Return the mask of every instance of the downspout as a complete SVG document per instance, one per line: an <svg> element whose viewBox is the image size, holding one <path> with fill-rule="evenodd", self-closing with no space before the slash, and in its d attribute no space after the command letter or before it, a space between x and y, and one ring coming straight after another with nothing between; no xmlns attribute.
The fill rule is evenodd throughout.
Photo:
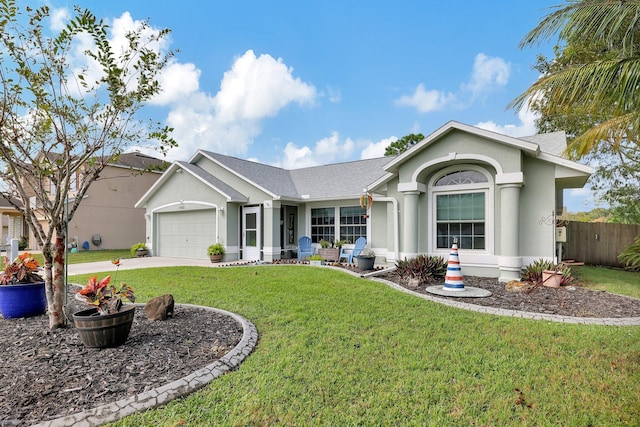
<svg viewBox="0 0 640 427"><path fill-rule="evenodd" d="M395 258L398 262L400 253L399 252L399 203L397 199L393 197L378 197L374 196L373 199L374 203L376 201L389 202L393 204L393 218L394 226L393 224L394 244L394 248Z"/></svg>

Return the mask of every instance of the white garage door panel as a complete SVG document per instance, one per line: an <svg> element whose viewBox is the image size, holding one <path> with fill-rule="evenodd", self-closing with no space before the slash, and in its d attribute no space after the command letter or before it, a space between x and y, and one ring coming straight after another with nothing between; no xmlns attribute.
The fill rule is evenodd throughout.
<svg viewBox="0 0 640 427"><path fill-rule="evenodd" d="M188 258L203 259L208 259L207 248L216 242L216 218L214 209L160 213L157 218L158 222L158 255L162 256Z"/></svg>

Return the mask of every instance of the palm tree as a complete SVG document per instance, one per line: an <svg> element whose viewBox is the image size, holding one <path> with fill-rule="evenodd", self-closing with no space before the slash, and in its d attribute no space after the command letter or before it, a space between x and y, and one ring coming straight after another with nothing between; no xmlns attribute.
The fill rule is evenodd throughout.
<svg viewBox="0 0 640 427"><path fill-rule="evenodd" d="M585 55L586 62L553 68L518 97L510 103L508 107L518 109L526 104L530 106L543 100L545 114L569 115L576 112L598 118L593 125L575 138L568 147L569 154L575 158L596 153L601 142L608 141L612 150L631 150L635 158L640 151L640 97L636 96L640 88L640 0L568 0L566 5L559 6L542 20L539 25L528 33L521 42L521 47L538 45L557 34L565 50L577 45L590 47L599 51L597 55Z"/></svg>

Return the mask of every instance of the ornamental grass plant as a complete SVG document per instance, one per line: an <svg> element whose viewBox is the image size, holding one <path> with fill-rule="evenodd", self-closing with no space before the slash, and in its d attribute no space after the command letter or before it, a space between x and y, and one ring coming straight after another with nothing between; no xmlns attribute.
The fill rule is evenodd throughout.
<svg viewBox="0 0 640 427"><path fill-rule="evenodd" d="M254 322L261 336L257 347L236 371L226 374L198 392L160 408L136 414L114 424L120 426L281 425L635 425L640 419L637 397L640 393L640 328L565 324L491 315L452 308L397 291L381 283L354 277L341 271L295 266L255 266L234 268L166 268L120 271L120 278L135 287L141 301L170 292L178 303L198 304L230 310Z"/></svg>

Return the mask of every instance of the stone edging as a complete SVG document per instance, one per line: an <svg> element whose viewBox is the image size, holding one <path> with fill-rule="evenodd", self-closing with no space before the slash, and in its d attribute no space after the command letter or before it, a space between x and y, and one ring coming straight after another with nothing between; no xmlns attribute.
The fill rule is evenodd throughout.
<svg viewBox="0 0 640 427"><path fill-rule="evenodd" d="M490 307L432 297L428 295L412 291L393 282L380 278L372 277L368 279L378 282L383 283L397 290L434 302L461 309L502 316L506 316L571 324L607 325L608 326L640 326L640 317L620 318L603 318L581 317L565 316L504 309ZM343 268L328 266L338 271L342 271L357 277L363 277L359 274Z"/></svg>
<svg viewBox="0 0 640 427"><path fill-rule="evenodd" d="M395 283L383 279L375 278L370 279L385 284L395 289L430 301L457 308L484 313L505 316L524 318L528 319L550 321L564 323L597 325L620 326L640 326L640 317L622 318L600 318L578 317L529 312L524 311L503 309L472 304L463 302L453 301L438 298L434 298L428 295L414 292Z"/></svg>
<svg viewBox="0 0 640 427"><path fill-rule="evenodd" d="M218 377L238 367L254 349L258 341L258 334L256 326L240 315L220 309L189 304L176 304L176 306L200 308L216 312L231 317L240 323L243 329L243 335L239 343L229 352L219 359L187 376L167 384L148 391L88 410L37 424L33 427L63 427L67 426L82 427L92 427L116 421L123 417L142 411L166 404L170 401L187 395L203 387Z"/></svg>

